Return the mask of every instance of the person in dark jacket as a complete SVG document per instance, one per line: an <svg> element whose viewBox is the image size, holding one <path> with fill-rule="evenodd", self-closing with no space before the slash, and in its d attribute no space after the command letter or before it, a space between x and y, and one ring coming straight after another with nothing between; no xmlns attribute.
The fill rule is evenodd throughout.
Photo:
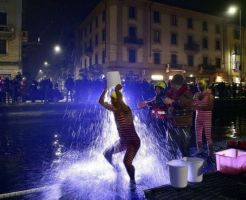
<svg viewBox="0 0 246 200"><path fill-rule="evenodd" d="M169 137L170 141L170 145L173 152L173 157L178 158L189 155L189 150L190 130L192 125L193 99L193 95L189 88L185 82L184 77L180 74L176 74L173 78L171 82L171 89L167 93L164 102L168 107L168 121L167 119ZM180 153L177 153L177 149L179 149Z"/></svg>

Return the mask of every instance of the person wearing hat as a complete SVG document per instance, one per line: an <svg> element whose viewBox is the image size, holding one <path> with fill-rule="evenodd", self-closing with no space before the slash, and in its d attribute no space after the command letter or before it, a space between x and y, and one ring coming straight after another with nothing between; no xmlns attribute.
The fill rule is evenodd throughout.
<svg viewBox="0 0 246 200"><path fill-rule="evenodd" d="M167 90L167 87L165 82L163 81L157 81L155 85L155 91L156 95L152 100L148 101L143 101L138 103L138 108L140 108L149 107L151 110L151 115L153 118L160 119L164 119L165 117L165 109L166 107L163 101L163 97L164 97Z"/></svg>
<svg viewBox="0 0 246 200"><path fill-rule="evenodd" d="M143 108L148 107L150 111L151 116L150 121L153 125L156 131L156 132L155 136L158 137L158 141L161 141L161 139L165 139L166 137L166 129L167 131L166 122L166 118L167 108L163 101L163 99L167 90L167 87L165 82L163 81L159 81L154 84L155 89L155 93L156 95L152 100L148 101L143 101L138 103L138 108Z"/></svg>
<svg viewBox="0 0 246 200"><path fill-rule="evenodd" d="M104 99L107 89L103 91L100 97L99 102L104 108L113 112L120 139L111 147L105 150L104 155L108 162L113 166L112 159L112 155L119 152L126 151L123 161L128 174L130 178L130 184L133 185L135 184L135 168L132 163L134 158L136 155L140 147L140 139L135 129L132 112L129 106L125 104L123 100L123 96L121 92L122 87L119 83L115 88L115 89L111 94L111 104L104 101Z"/></svg>
<svg viewBox="0 0 246 200"><path fill-rule="evenodd" d="M212 111L214 103L214 98L212 94L210 89L208 89L208 85L206 81L201 79L198 83L199 92L197 92L194 96L194 101L193 103L195 107L196 112L195 125L196 138L197 150L196 154L202 153L202 134L204 129L205 136L207 141L207 144L209 155L212 159L213 158L212 139L211 135L212 115Z"/></svg>
<svg viewBox="0 0 246 200"><path fill-rule="evenodd" d="M168 91L164 100L165 105L169 107L168 112L167 124L170 142L169 143L171 150L173 154L172 156L178 158L190 155L189 154L190 131L192 124L192 117L193 95L186 83L183 76L180 74L176 74L171 81L171 89ZM177 152L178 148L179 150L178 155Z"/></svg>

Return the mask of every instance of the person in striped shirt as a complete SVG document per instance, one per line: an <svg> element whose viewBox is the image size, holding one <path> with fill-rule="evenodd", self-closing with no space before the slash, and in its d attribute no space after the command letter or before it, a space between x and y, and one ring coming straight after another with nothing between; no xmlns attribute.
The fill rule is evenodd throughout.
<svg viewBox="0 0 246 200"><path fill-rule="evenodd" d="M119 152L126 151L123 161L128 174L130 178L130 182L135 185L135 168L132 163L134 158L136 155L140 147L140 139L135 129L132 112L129 106L125 104L123 100L123 96L121 92L122 87L119 83L115 88L115 90L111 94L111 104L104 101L104 98L107 91L105 88L100 97L99 102L104 108L113 112L120 139L111 147L105 150L104 155L108 162L112 165L112 155Z"/></svg>
<svg viewBox="0 0 246 200"><path fill-rule="evenodd" d="M195 94L194 97L194 104L196 112L195 125L196 134L197 150L196 154L198 154L202 152L202 139L203 129L204 131L205 135L209 152L209 156L213 157L212 142L211 132L212 116L212 111L214 103L214 98L212 94L210 89L207 86L207 85L206 81L202 80L198 82L198 86L200 91Z"/></svg>

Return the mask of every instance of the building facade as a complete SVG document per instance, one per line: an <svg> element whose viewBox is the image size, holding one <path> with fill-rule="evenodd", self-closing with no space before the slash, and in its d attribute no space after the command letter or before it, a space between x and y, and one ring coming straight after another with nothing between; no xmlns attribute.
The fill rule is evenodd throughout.
<svg viewBox="0 0 246 200"><path fill-rule="evenodd" d="M22 0L1 0L0 3L0 76L5 77L14 77L18 72L22 73L21 60L22 37Z"/></svg>
<svg viewBox="0 0 246 200"><path fill-rule="evenodd" d="M226 81L238 80L242 74L238 62L240 59L239 53L234 50L238 48L239 40L235 37L239 28L234 25L230 25L222 18L202 13L145 0L138 0L134 1L128 0L104 0L94 9L81 25L78 32L76 74L77 77L81 72L92 69L100 74L104 74L108 71L119 70L123 77L130 76L150 80L152 75L162 75L165 80L170 79L175 73L183 73L188 79L193 80L203 78L207 79L212 82L219 78ZM234 58L235 62L231 62Z"/></svg>

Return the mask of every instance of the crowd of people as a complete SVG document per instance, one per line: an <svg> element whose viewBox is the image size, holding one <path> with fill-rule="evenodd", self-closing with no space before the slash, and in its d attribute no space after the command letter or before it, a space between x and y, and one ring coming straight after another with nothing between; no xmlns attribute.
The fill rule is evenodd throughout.
<svg viewBox="0 0 246 200"><path fill-rule="evenodd" d="M105 79L92 80L85 77L81 79L75 79L70 75L64 80L59 83L59 84L53 81L49 78L46 78L39 81L35 80L29 80L24 77L20 72L12 79L5 77L0 77L0 103L13 104L22 103L28 101L35 102L39 100L45 103L50 102L57 102L63 100L67 102L73 102L77 103L88 102L96 102L100 92L103 88L106 83ZM136 100L150 98L154 94L153 86L153 82L149 82L145 80L139 80L128 78L124 82L124 92L127 94L126 97L130 103ZM230 99L246 97L246 87L241 84L234 83L230 84L222 82L220 83L213 83L210 85L212 93L214 96L220 99ZM194 94L197 87L195 83L188 84Z"/></svg>

